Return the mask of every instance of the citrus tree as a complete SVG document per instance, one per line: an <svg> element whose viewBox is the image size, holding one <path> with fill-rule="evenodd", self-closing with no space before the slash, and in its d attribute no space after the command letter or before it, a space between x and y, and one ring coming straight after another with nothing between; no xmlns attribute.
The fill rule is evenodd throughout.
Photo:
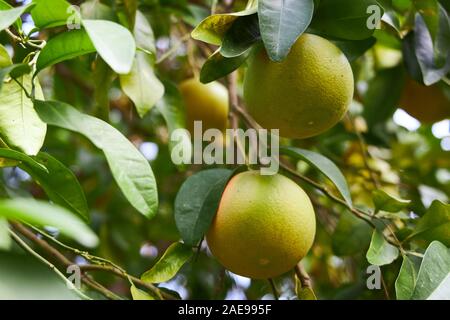
<svg viewBox="0 0 450 320"><path fill-rule="evenodd" d="M123 299L146 300L201 299L450 299L450 156L449 118L450 114L450 8L448 0L177 0L102 0L74 1L58 0L0 1L0 299Z"/></svg>

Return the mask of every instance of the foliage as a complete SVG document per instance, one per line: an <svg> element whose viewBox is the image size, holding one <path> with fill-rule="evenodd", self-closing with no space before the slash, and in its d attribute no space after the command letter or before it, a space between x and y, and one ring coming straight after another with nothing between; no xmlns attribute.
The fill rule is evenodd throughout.
<svg viewBox="0 0 450 320"><path fill-rule="evenodd" d="M223 190L231 177L248 167L225 165L174 165L170 158L175 143L169 138L176 129L187 127L183 103L176 85L186 78L199 77L203 83L222 81L230 91L231 124L247 128L255 125L240 103L246 64L256 50L265 50L273 61L282 62L300 35L306 32L324 37L341 49L352 65L357 90L348 115L335 127L320 136L302 140L281 139L281 173L297 181L308 194L315 206L318 223L315 245L301 263L313 281L306 284L303 271L295 270L276 279L282 298L311 299L376 299L390 297L400 299L450 299L450 207L449 138L436 133L444 124L422 123L412 130L400 125L392 116L405 114L398 108L406 78L427 86L436 85L450 100L450 10L447 0L299 0L291 1L249 0L224 1L204 0L98 0L76 1L78 8L65 0L0 1L0 298L127 298L137 300L192 298L218 299L231 298L238 291L249 299L274 298L269 282L254 279L249 284L227 271L210 255L202 240L216 213ZM61 280L66 270L45 267L77 264L88 277L78 293L67 289ZM368 290L366 269L371 264L381 267L384 290ZM189 137L181 136L183 142L192 153ZM48 248L61 252L56 257Z"/></svg>

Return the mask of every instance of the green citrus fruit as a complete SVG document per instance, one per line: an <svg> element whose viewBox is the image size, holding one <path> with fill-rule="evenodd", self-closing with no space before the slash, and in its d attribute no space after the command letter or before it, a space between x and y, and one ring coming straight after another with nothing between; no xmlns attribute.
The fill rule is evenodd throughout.
<svg viewBox="0 0 450 320"><path fill-rule="evenodd" d="M271 61L264 50L257 52L250 60L244 84L244 95L247 108L250 113L260 125L268 129L279 129L281 136L289 138L307 138L321 134L336 125L345 114L352 100L354 91L354 83L352 69L347 59L340 49L327 40L316 35L304 34L297 40L286 59L280 63Z"/></svg>
<svg viewBox="0 0 450 320"><path fill-rule="evenodd" d="M181 83L179 88L185 104L187 119L187 128L192 134L194 131L194 121L202 121L202 125L203 131L210 129L218 129L223 132L227 127L229 106L228 99L228 91L223 85L217 82L213 82L208 84L202 84L197 78L192 78Z"/></svg>
<svg viewBox="0 0 450 320"><path fill-rule="evenodd" d="M413 80L408 78L400 101L399 106L416 119L423 123L434 123L450 117L450 100L445 95L439 84L428 86L420 84Z"/></svg>
<svg viewBox="0 0 450 320"><path fill-rule="evenodd" d="M237 174L229 182L222 196L219 208L211 227L207 234L207 243L212 253L228 270L239 275L257 279L266 279L280 275L294 268L297 263L304 257L312 246L315 234L315 213L310 200L305 192L295 183L282 175L262 176L256 171Z"/></svg>

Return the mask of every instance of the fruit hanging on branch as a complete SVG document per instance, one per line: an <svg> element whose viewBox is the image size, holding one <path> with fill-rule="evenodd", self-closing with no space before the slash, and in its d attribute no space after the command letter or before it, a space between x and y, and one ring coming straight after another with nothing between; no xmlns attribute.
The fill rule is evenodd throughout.
<svg viewBox="0 0 450 320"><path fill-rule="evenodd" d="M262 176L257 171L238 174L229 182L222 196L217 214L207 235L207 243L214 256L229 270L240 275L256 279L264 279L276 277L293 269L298 262L308 253L314 241L316 226L314 209L308 196L297 184L282 175Z"/></svg>
<svg viewBox="0 0 450 320"><path fill-rule="evenodd" d="M301 139L316 136L335 126L344 116L353 98L354 88L354 81L351 66L344 54L334 44L323 38L312 34L304 34L298 39L286 59L279 63L271 61L264 50L258 51L250 60L245 80L244 95L247 108L249 112L259 124L268 129L279 129L282 137Z"/></svg>

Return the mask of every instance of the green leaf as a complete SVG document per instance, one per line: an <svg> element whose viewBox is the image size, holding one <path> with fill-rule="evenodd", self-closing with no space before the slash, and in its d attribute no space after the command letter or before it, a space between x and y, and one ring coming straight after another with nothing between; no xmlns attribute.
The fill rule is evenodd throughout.
<svg viewBox="0 0 450 320"><path fill-rule="evenodd" d="M442 242L445 246L450 246L450 204L446 204L439 201L435 200L427 211L425 215L421 217L413 233L410 237L423 239L430 243L435 240Z"/></svg>
<svg viewBox="0 0 450 320"><path fill-rule="evenodd" d="M338 256L352 256L365 251L369 246L371 238L370 233L372 229L367 223L359 219L346 210L341 216L332 237L332 248L334 253Z"/></svg>
<svg viewBox="0 0 450 320"><path fill-rule="evenodd" d="M83 25L98 53L109 66L118 74L129 74L132 68L136 49L136 44L132 34L129 30L118 24L110 21L102 20L83 20Z"/></svg>
<svg viewBox="0 0 450 320"><path fill-rule="evenodd" d="M160 283L168 281L174 277L178 272L183 265L190 259L193 254L192 248L181 243L174 243L168 248L164 254L153 267L142 275L141 278L144 282L149 283Z"/></svg>
<svg viewBox="0 0 450 320"><path fill-rule="evenodd" d="M393 262L397 258L399 254L399 250L394 246L388 243L381 232L377 230L375 230L372 236L371 243L366 255L367 261L373 265L381 266L389 264Z"/></svg>
<svg viewBox="0 0 450 320"><path fill-rule="evenodd" d="M45 139L47 127L41 120L33 108L33 102L28 98L20 85L16 81L12 80L4 84L0 96L0 137L11 147L16 148L24 152L29 155L36 155L43 145ZM27 75L17 79L28 92L32 92L31 76ZM35 95L38 99L43 99L43 94L38 82L36 80Z"/></svg>
<svg viewBox="0 0 450 320"><path fill-rule="evenodd" d="M130 292L132 296L133 300L156 300L155 298L148 293L144 291L139 289L134 285L133 284L130 288Z"/></svg>
<svg viewBox="0 0 450 320"><path fill-rule="evenodd" d="M95 116L109 123L110 117L110 96L109 94L113 83L116 78L116 74L101 57L97 57L93 65L93 72L92 76L94 83Z"/></svg>
<svg viewBox="0 0 450 320"><path fill-rule="evenodd" d="M398 300L409 300L413 294L417 279L418 267L416 263L411 259L404 255L402 265L397 278L395 284L396 295Z"/></svg>
<svg viewBox="0 0 450 320"><path fill-rule="evenodd" d="M4 10L3 11L0 7L0 31L1 31L9 27L19 19L27 10L28 9L34 5L34 3L31 3L26 5L10 9Z"/></svg>
<svg viewBox="0 0 450 320"><path fill-rule="evenodd" d="M134 103L140 117L143 118L164 95L164 86L155 75L153 69L150 58L146 53L138 52L130 74L120 76L120 82L122 89L125 93Z"/></svg>
<svg viewBox="0 0 450 320"><path fill-rule="evenodd" d="M9 226L8 221L4 218L0 218L0 252L3 250L9 250L11 246L11 242L12 244L9 234Z"/></svg>
<svg viewBox="0 0 450 320"><path fill-rule="evenodd" d="M128 24L132 30L133 27L134 29L137 12L137 10L139 5L138 0L124 0L123 3L124 10L126 14L128 22Z"/></svg>
<svg viewBox="0 0 450 320"><path fill-rule="evenodd" d="M367 23L370 19L371 14L367 12L370 6L379 6L375 0L360 0L356 1L352 0L321 0L310 27L315 31L325 36L349 40L362 40L371 37L375 30L368 28ZM383 14L381 6L380 8L381 18Z"/></svg>
<svg viewBox="0 0 450 320"><path fill-rule="evenodd" d="M176 129L186 129L186 120L185 107L180 93L175 85L171 83L165 83L165 89L166 95L158 102L156 106L166 122L170 138ZM189 150L189 154L185 157L191 160L192 154L192 145L189 133L188 131L180 132L180 136L177 137L176 142L170 139L169 146L170 151L172 152L175 146L182 145L182 150Z"/></svg>
<svg viewBox="0 0 450 320"><path fill-rule="evenodd" d="M50 39L42 50L38 58L36 68L38 72L57 63L87 54L95 52L96 50L85 30L75 30L64 32Z"/></svg>
<svg viewBox="0 0 450 320"><path fill-rule="evenodd" d="M0 300L80 300L79 296L72 290L70 290L64 282L51 270L40 262L35 258L28 255L20 249L20 253L4 252L0 252Z"/></svg>
<svg viewBox="0 0 450 320"><path fill-rule="evenodd" d="M280 153L284 154L299 160L302 160L314 167L322 173L329 179L331 180L345 200L349 206L353 206L350 192L345 178L338 167L329 159L317 153L310 151L302 149L291 147L280 147Z"/></svg>
<svg viewBox="0 0 450 320"><path fill-rule="evenodd" d="M51 200L55 203L64 207L74 212L84 219L88 221L88 209L83 190L75 175L66 167L60 162L51 156L45 153L40 153L34 158L30 157L23 153L9 149L0 149L0 157L9 159L19 161L18 166L25 171L40 185Z"/></svg>
<svg viewBox="0 0 450 320"><path fill-rule="evenodd" d="M93 232L86 226L82 220L69 211L56 205L52 205L46 202L38 201L31 199L17 198L12 200L0 200L0 216L12 220L17 220L44 227L45 226L51 226L58 229L63 234L75 240L86 247L95 247L98 243L98 239L94 232Z"/></svg>
<svg viewBox="0 0 450 320"><path fill-rule="evenodd" d="M271 59L278 62L283 60L288 54L291 48L298 38L307 28L311 22L314 11L314 0L308 0L283 1L263 0L259 0L258 5L258 13L261 36L268 54Z"/></svg>
<svg viewBox="0 0 450 320"><path fill-rule="evenodd" d="M27 164L20 165L20 167L31 175L34 180L42 187L48 196L53 202L70 210L78 215L85 220L89 219L88 205L82 188L73 172L56 159L49 155L41 152L34 158L45 166L46 170L44 170L35 166L31 167Z"/></svg>
<svg viewBox="0 0 450 320"><path fill-rule="evenodd" d="M385 211L389 212L394 213L398 212L406 208L410 205L411 201L409 200L405 200L394 197L388 194L382 190L375 190L372 195L376 213L377 211Z"/></svg>
<svg viewBox="0 0 450 320"><path fill-rule="evenodd" d="M188 178L184 183L178 193L175 202L174 214L176 224L182 238L187 245L195 246L199 243L209 228L218 209L220 199L226 185L234 172L224 169L212 169L202 171Z"/></svg>
<svg viewBox="0 0 450 320"><path fill-rule="evenodd" d="M419 271L416 286L411 298L414 300L435 300L448 299L450 296L450 249L438 241L433 241L426 251Z"/></svg>
<svg viewBox="0 0 450 320"><path fill-rule="evenodd" d="M137 10L136 15L136 19L134 29L134 34L137 47L141 49L146 51L147 53L151 53L156 58L155 36L152 27L143 13Z"/></svg>
<svg viewBox="0 0 450 320"><path fill-rule="evenodd" d="M41 29L45 28L49 28L59 26L63 26L67 24L71 21L79 20L79 16L72 17L78 13L74 10L70 10L71 4L63 0L33 0L37 4L31 11L31 13L35 26Z"/></svg>
<svg viewBox="0 0 450 320"><path fill-rule="evenodd" d="M46 167L31 157L21 152L10 149L0 148L0 157L18 161L23 163L34 170L36 170L43 171L48 173L48 171Z"/></svg>
<svg viewBox="0 0 450 320"><path fill-rule="evenodd" d="M8 52L4 46L0 44L0 69L7 67L13 64ZM4 81L3 80L2 78L0 82Z"/></svg>
<svg viewBox="0 0 450 320"><path fill-rule="evenodd" d="M252 8L246 10L234 13L220 14L211 15L205 19L193 30L191 35L194 39L202 41L210 44L217 45L221 45L223 38L225 34L235 21L239 17L251 15L257 12L257 8Z"/></svg>
<svg viewBox="0 0 450 320"><path fill-rule="evenodd" d="M35 107L39 115L46 123L80 133L89 139L95 146L103 151L109 164L110 168L115 179L128 201L141 213L149 218L153 217L156 213L158 205L157 189L155 179L151 168L148 162L135 146L118 131L106 123L96 118L81 113L71 106L62 102L52 101L35 101Z"/></svg>
<svg viewBox="0 0 450 320"><path fill-rule="evenodd" d="M253 14L248 16L240 17L235 21L231 27L226 33L223 39L222 44L220 51L223 57L230 58L238 57L246 52L257 42L262 38L259 31L258 18L257 14Z"/></svg>
<svg viewBox="0 0 450 320"><path fill-rule="evenodd" d="M231 73L237 69L246 61L250 54L251 50L246 51L242 55L232 58L226 58L221 55L220 50L211 55L202 67L200 75L200 81L205 84L212 82L221 78Z"/></svg>

